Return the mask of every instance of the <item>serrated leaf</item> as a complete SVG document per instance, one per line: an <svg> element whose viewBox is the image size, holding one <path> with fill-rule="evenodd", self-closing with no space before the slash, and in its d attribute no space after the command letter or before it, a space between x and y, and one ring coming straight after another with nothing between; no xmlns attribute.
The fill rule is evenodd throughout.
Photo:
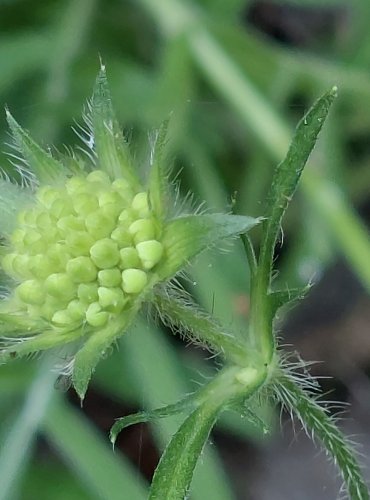
<svg viewBox="0 0 370 500"><path fill-rule="evenodd" d="M125 428L138 423L142 423L152 421L185 412L194 408L198 401L196 392L195 393L175 403L150 411L145 411L119 418L112 427L110 433L110 439L113 445L115 444L118 434Z"/></svg>
<svg viewBox="0 0 370 500"><path fill-rule="evenodd" d="M149 500L162 500L166 499L177 500L182 500L187 497L196 464L211 431L221 410L222 406L211 401L206 401L189 416L180 427L173 437L163 454L154 475L149 496Z"/></svg>
<svg viewBox="0 0 370 500"><path fill-rule="evenodd" d="M116 118L112 104L112 100L106 74L105 67L102 66L97 77L91 103L91 115L94 140L94 146L97 156L100 169L106 171L112 179L124 177L136 188L139 184L132 165L129 151Z"/></svg>
<svg viewBox="0 0 370 500"><path fill-rule="evenodd" d="M167 151L168 131L169 119L168 119L162 123L162 124L157 132L153 146L151 162L151 167L149 181L149 198L152 209L160 221L163 220L168 206L168 166Z"/></svg>
<svg viewBox="0 0 370 500"><path fill-rule="evenodd" d="M28 189L20 187L18 185L6 180L0 179L0 211L2 215L0 219L0 232L4 235L10 235L13 231L16 225L17 219L17 214L28 206L32 204L33 200L32 193Z"/></svg>
<svg viewBox="0 0 370 500"><path fill-rule="evenodd" d="M62 163L53 158L49 152L47 152L36 143L32 138L29 133L22 128L13 117L7 109L6 113L9 126L11 130L14 141L17 148L22 155L30 170L40 182L49 183L53 183L58 179L63 178L66 174L66 170Z"/></svg>
<svg viewBox="0 0 370 500"><path fill-rule="evenodd" d="M156 271L161 279L167 279L174 275L188 263L188 261L204 250L214 246L221 240L239 235L246 232L259 223L261 219L244 216L217 214L210 215L193 215L181 217L169 222L165 227L162 242L164 246L165 257L162 264L158 265Z"/></svg>
<svg viewBox="0 0 370 500"><path fill-rule="evenodd" d="M11 359L25 356L72 342L78 338L81 334L80 330L68 331L63 331L57 332L53 330L52 330L36 334L30 337L26 336L24 338L18 337L0 337L0 364L5 363Z"/></svg>
<svg viewBox="0 0 370 500"><path fill-rule="evenodd" d="M309 435L316 436L330 456L333 458L341 473L351 500L369 500L369 490L363 478L362 472L357 462L355 453L350 444L343 435L335 423L335 420L309 395L288 375L282 374L275 383L275 391L278 398L287 408L291 412L297 415Z"/></svg>

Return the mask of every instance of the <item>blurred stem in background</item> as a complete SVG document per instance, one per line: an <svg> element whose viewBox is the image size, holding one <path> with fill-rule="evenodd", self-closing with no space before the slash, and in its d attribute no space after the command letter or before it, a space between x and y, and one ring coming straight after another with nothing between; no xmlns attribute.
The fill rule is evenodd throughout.
<svg viewBox="0 0 370 500"><path fill-rule="evenodd" d="M12 424L9 428L4 427L0 451L0 500L8 500L14 496L19 488L22 475L32 454L32 449L35 443L42 422L45 417L54 394L54 385L57 375L51 372L54 362L50 357L46 357L40 365L39 370L28 390L28 393L22 408Z"/></svg>
<svg viewBox="0 0 370 500"><path fill-rule="evenodd" d="M201 22L200 14L194 9L177 0L159 0L155 2L148 0L139 0L143 5L151 11L166 37L182 36L186 38L190 50L199 68L207 78L209 82L223 97L240 117L247 127L265 147L275 161L280 162L288 148L291 134L290 129L274 110L274 106L263 97L217 41ZM340 250L347 259L366 289L370 292L370 273L367 268L370 258L370 239L363 225L339 189L333 190L330 182L323 176L317 179L312 190L311 170L307 169L301 183L302 189L309 202L310 209L316 208L325 221L328 235L332 235ZM337 223L339 211L344 218L344 226ZM322 203L326 199L330 203ZM347 237L349 231L352 238Z"/></svg>

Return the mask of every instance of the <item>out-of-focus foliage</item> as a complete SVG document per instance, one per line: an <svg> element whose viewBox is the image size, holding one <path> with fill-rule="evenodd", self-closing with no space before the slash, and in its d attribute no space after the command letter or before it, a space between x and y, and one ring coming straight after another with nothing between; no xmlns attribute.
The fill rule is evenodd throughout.
<svg viewBox="0 0 370 500"><path fill-rule="evenodd" d="M148 157L151 132L171 113L171 141L175 170L181 170L182 192L194 191L196 200L205 200L212 209L227 209L235 198L238 213L259 217L273 167L285 154L292 128L312 101L335 83L339 88L339 99L312 158L301 191L289 212L284 227L286 245L280 256L284 271L276 278L282 288L288 283L299 286L318 279L341 254L364 287L370 288L369 240L358 210L367 211L370 180L370 39L368 27L370 8L367 1L294 1L132 0L5 1L0 1L0 105L9 107L14 116L43 144L54 144L62 151L65 144L79 143L70 125L75 121L81 124L80 109L90 94L101 57L106 65L119 118L132 141L139 164ZM118 349L99 369L83 411L61 390L69 381L58 379L55 392L48 361L19 362L0 367L0 499L145 499L146 479L150 479L157 457L153 444L162 449L179 424L172 418L155 423L151 443L147 435L124 433L117 444L124 453L111 453L106 433L115 418L133 409L152 408L177 400L214 367L212 361L204 361L200 350L185 350L159 327L146 328L142 322L123 339ZM231 251L220 255L213 251L201 256L191 270L191 281L186 283L200 302L242 337L248 313L248 273L241 245L236 242ZM192 499L231 500L236 497L231 480L227 478L215 447L208 448L197 470ZM226 415L219 428L261 444L260 430L248 428L242 420ZM4 113L0 121L0 144L9 142ZM0 154L0 165L4 171L12 171L5 146ZM264 419L275 419L267 407Z"/></svg>

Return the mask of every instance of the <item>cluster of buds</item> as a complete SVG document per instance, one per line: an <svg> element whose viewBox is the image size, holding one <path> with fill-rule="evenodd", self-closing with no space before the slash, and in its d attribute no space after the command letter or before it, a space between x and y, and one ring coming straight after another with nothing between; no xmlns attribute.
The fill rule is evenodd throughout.
<svg viewBox="0 0 370 500"><path fill-rule="evenodd" d="M136 169L115 117L104 68L102 68L97 79L86 122L88 126L86 144L90 149L87 162L75 155L56 158L40 147L8 112L8 120L19 156L25 161L17 170L24 178L21 186L7 179L0 179L0 209L6 210L7 216L0 219L0 230L5 244L2 248L2 270L12 278L7 296L0 304L0 363L24 355L66 345L73 354L73 362L68 364L72 370L72 382L79 395L83 398L95 366L111 345L130 326L144 301L150 302L167 281L177 274L196 255L221 239L243 233L259 221L248 217L218 214L172 215L170 189L168 181L166 123L159 128L150 156L151 162L147 182L143 183Z"/></svg>
<svg viewBox="0 0 370 500"><path fill-rule="evenodd" d="M150 280L148 274L154 271L163 254L163 246L160 241L160 230L148 206L148 193L143 191L135 194L126 180L122 178L112 181L104 171L94 170L85 177L73 176L67 180L64 186L44 186L35 191L35 205L21 212L18 217L19 225L10 238L10 251L2 259L2 268L19 283L14 290L12 300L32 318L43 318L58 326L86 323L94 327L102 327L114 316L122 312L143 291Z"/></svg>

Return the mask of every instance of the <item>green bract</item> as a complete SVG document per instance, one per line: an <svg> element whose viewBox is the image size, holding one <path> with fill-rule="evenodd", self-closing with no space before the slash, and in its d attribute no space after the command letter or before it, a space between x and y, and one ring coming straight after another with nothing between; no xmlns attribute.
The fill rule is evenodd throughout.
<svg viewBox="0 0 370 500"><path fill-rule="evenodd" d="M72 376L74 385L81 398L85 394L90 377L99 359L119 335L123 333L135 316L144 300L151 301L154 287L172 277L185 266L192 257L223 238L244 233L259 221L248 217L225 215L183 215L171 217L175 211L172 206L166 158L166 124L159 131L151 156L151 168L147 183L143 183L134 165L114 115L104 68L102 68L97 79L87 120L86 144L89 148L90 165L75 156L56 159L37 145L8 112L8 120L16 146L25 161L18 170L22 177L22 187L5 179L0 181L0 193L7 201L7 217L0 224L5 241L2 258L2 269L11 279L8 296L1 304L2 331L6 332L0 353L0 361L70 343L73 351Z"/></svg>

